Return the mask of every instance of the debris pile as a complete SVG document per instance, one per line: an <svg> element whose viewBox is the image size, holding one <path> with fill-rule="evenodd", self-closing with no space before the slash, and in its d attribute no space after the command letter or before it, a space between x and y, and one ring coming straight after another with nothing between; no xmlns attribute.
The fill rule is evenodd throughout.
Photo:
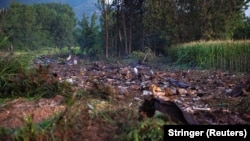
<svg viewBox="0 0 250 141"><path fill-rule="evenodd" d="M228 72L195 70L172 70L170 71L162 70L146 64L136 64L112 63L107 63L103 61L90 61L81 59L76 56L71 55L62 57L58 56L43 56L34 60L34 66L44 66L49 69L47 71L60 82L68 82L77 89L82 89L89 90L89 93L96 95L100 95L104 100L115 99L120 102L124 102L130 107L139 108L134 105L142 105L139 107L140 121L147 117L153 117L156 111L159 111L167 115L172 120L181 124L194 124L198 125L205 124L249 124L250 116L250 100L249 96L250 90L250 74L236 74ZM49 101L44 100L42 105L47 105L52 102L50 108L60 107L62 104L53 104L53 98ZM49 106L39 106L42 102L41 100L36 107L39 108L49 108ZM0 111L0 117L6 117L6 112ZM19 112L25 112L25 108L19 108ZM4 120L0 120L0 123L5 122ZM33 108L29 111L35 111Z"/></svg>
<svg viewBox="0 0 250 141"><path fill-rule="evenodd" d="M244 113L244 117L250 116L249 112L245 112L241 110L239 104L243 100L249 98L249 86L250 74L237 74L219 71L194 70L172 71L166 71L155 68L149 65L141 64L124 64L118 63L108 64L102 61L87 62L80 64L68 64L66 58L66 64L55 63L53 67L53 71L56 71L61 81L65 80L68 81L77 87L85 88L86 89L94 87L99 90L102 89L102 93L118 99L133 99L133 102L142 102L149 97L153 98L154 103L152 108L162 112L177 119L181 119L180 116L173 116L182 114L182 120L179 122L190 124L246 124L249 122L242 119L242 113ZM171 114L175 111L179 111L178 114Z"/></svg>
<svg viewBox="0 0 250 141"><path fill-rule="evenodd" d="M62 80L67 80L72 79L72 84L79 87L88 88L95 87L98 89L103 89L103 93L110 94L108 95L120 99L133 99L133 102L142 102L150 96L155 103L153 109L161 111L166 114L178 119L179 117L175 117L172 115L173 111L180 111L184 120L180 121L189 124L245 124L249 122L242 119L243 112L245 117L249 116L249 112L245 112L240 109L239 103L240 103L249 97L249 86L250 74L236 74L227 72L217 71L188 70L178 71L166 71L155 68L149 65L141 64L123 64L117 63L109 64L101 61L87 62L83 65L69 65L69 67L61 66L56 66L59 72L67 73L67 75L59 74Z"/></svg>

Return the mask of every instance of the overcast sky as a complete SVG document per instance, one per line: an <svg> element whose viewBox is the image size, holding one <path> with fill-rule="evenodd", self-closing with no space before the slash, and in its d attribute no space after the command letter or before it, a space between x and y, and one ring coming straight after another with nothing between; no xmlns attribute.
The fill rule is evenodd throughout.
<svg viewBox="0 0 250 141"><path fill-rule="evenodd" d="M10 0L0 0L0 8L5 7L8 5L8 1ZM246 16L250 17L250 6L249 6L248 10L245 11ZM104 0L107 2L111 3L113 0ZM97 0L92 0L95 1ZM250 5L250 3L248 4ZM62 0L62 1L63 1L64 0ZM93 6L94 6L94 5L93 4Z"/></svg>
<svg viewBox="0 0 250 141"><path fill-rule="evenodd" d="M250 6L249 6L248 10L245 11L246 16L250 17Z"/></svg>

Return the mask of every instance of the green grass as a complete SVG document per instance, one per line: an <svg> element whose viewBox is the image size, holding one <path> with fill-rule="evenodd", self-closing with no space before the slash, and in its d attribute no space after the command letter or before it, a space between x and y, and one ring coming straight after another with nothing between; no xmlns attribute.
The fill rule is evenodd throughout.
<svg viewBox="0 0 250 141"><path fill-rule="evenodd" d="M69 97L67 93L71 93L72 89L68 83L60 83L52 74L46 66L42 66L41 68L35 68L32 63L32 61L37 55L42 54L48 52L43 50L39 53L33 52L17 52L13 55L5 56L0 57L0 88L1 86L0 94L0 98L4 98L27 97L27 98L34 97L52 97L57 94L60 94Z"/></svg>
<svg viewBox="0 0 250 141"><path fill-rule="evenodd" d="M207 41L193 42L179 45L166 49L167 54L171 59L171 61L176 63L177 64L186 64L196 66L203 69L218 69L226 71L246 72L250 72L250 40L245 40L247 41Z"/></svg>

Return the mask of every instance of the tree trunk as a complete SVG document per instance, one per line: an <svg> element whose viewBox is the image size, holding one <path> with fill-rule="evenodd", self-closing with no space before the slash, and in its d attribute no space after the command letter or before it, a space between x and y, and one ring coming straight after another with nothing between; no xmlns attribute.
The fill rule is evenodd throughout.
<svg viewBox="0 0 250 141"><path fill-rule="evenodd" d="M124 40L125 50L125 54L128 54L128 50L127 39L126 24L125 14L123 10L122 14L123 16L123 22L124 36Z"/></svg>
<svg viewBox="0 0 250 141"><path fill-rule="evenodd" d="M132 47L132 29L133 31L132 22L132 14L130 17L130 25L129 29L130 27L129 32L129 55L131 53Z"/></svg>
<svg viewBox="0 0 250 141"><path fill-rule="evenodd" d="M145 47L145 34L143 30L142 32L142 38L141 43L142 41L141 45L141 49L142 51Z"/></svg>
<svg viewBox="0 0 250 141"><path fill-rule="evenodd" d="M119 47L123 49L122 38L122 37L120 29L119 31L119 38L121 47ZM119 51L119 56L120 56L122 52L123 54L123 52L120 48Z"/></svg>
<svg viewBox="0 0 250 141"><path fill-rule="evenodd" d="M106 39L105 53L105 57L108 58L109 56L108 50L109 48L109 37L108 24L107 11L105 11L105 27L106 37L105 41Z"/></svg>

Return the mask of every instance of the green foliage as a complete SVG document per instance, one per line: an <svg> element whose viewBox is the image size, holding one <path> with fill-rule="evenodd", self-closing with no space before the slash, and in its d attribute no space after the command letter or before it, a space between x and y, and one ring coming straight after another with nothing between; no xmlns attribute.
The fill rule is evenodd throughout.
<svg viewBox="0 0 250 141"><path fill-rule="evenodd" d="M15 49L30 50L34 50L40 47L57 47L61 48L66 46L70 46L74 44L73 33L73 29L75 28L76 20L72 8L65 4L59 4L54 3L46 4L28 5L24 5L13 2L8 10L4 13L0 13L5 15L0 17L1 24L0 28L1 36L8 37L10 43L12 43Z"/></svg>
<svg viewBox="0 0 250 141"><path fill-rule="evenodd" d="M23 126L19 128L15 129L13 133L9 132L8 131L9 130L5 129L6 131L1 133L0 134L0 135L4 136L8 136L11 135L11 138L14 140L30 141L37 140L50 140L51 136L47 133L50 132L53 128L53 126L58 119L58 115L56 115L43 121L39 123L34 123L33 118L31 115L25 115L27 116L23 118L24 126Z"/></svg>
<svg viewBox="0 0 250 141"><path fill-rule="evenodd" d="M71 49L73 53L74 54L78 55L82 54L80 47L71 47Z"/></svg>
<svg viewBox="0 0 250 141"><path fill-rule="evenodd" d="M174 27L172 27L174 21L173 21L171 16L173 16L174 10L170 5L174 5L174 1L148 0L144 7L145 8L145 12L143 15L142 26L144 27L143 31L145 34L145 42L146 46L150 46L157 50L157 52L161 52L163 50L163 46L165 46L169 45L171 41L169 40L173 40L171 36ZM172 13L171 15L169 14ZM174 25L177 26L179 25Z"/></svg>
<svg viewBox="0 0 250 141"><path fill-rule="evenodd" d="M37 33L38 29L38 28L36 25L36 13L34 7L30 6L25 6L14 3L15 4L12 4L8 12L8 17L5 21L3 26L3 30L6 35L9 36L10 42L12 42L14 46L19 47L26 47L26 45L31 48L35 46L39 40L34 40L39 38Z"/></svg>
<svg viewBox="0 0 250 141"><path fill-rule="evenodd" d="M28 69L29 65L29 59L23 57L14 58L10 58L8 57L3 59L0 62L0 86L1 88L0 93L1 93L0 97L3 98L26 97L52 97L58 94L63 95L70 98L70 94L72 91L71 85L65 82L60 84L56 77L55 78L51 72L49 72L49 66L38 66L38 68L34 69Z"/></svg>
<svg viewBox="0 0 250 141"><path fill-rule="evenodd" d="M90 21L90 23L88 18L84 13L83 16L82 21L81 21L78 23L80 27L77 29L76 30L77 41L80 46L81 51L83 54L85 51L88 56L96 56L96 55L101 53L102 49L101 50L101 45L99 37L99 27L100 26L96 25L97 16L96 13L94 13L91 18Z"/></svg>
<svg viewBox="0 0 250 141"><path fill-rule="evenodd" d="M243 19L243 11L247 4L243 1L238 0L236 1L231 0L231 1L218 0L214 1L195 1L191 0L183 1L157 1L149 0L147 10L150 11L150 14L145 14L144 22L146 27L146 31L151 31L148 33L154 34L154 32L161 33L162 30L168 33L160 35L155 34L158 38L162 36L167 37L167 41L173 44L193 41L200 40L228 39L232 39L235 29L241 26ZM154 21L153 23L149 21Z"/></svg>
<svg viewBox="0 0 250 141"><path fill-rule="evenodd" d="M25 126L18 130L16 132L13 138L16 140L21 140L26 141L35 140L37 135L39 134L37 133L40 133L36 127L33 121L31 116L27 116L26 118L25 116L24 123L25 121Z"/></svg>
<svg viewBox="0 0 250 141"><path fill-rule="evenodd" d="M169 48L168 47L167 52L168 56L172 59L172 61L178 64L188 64L200 67L200 68L209 69L216 69L227 70L243 72L249 72L250 64L248 60L249 60L250 56L249 57L250 51L249 41L217 41L211 42L213 41L209 42L195 42L186 44L182 44L175 47Z"/></svg>
<svg viewBox="0 0 250 141"><path fill-rule="evenodd" d="M0 34L0 50L6 50L7 49L8 41L8 37L4 36L6 37L3 36L3 38Z"/></svg>
<svg viewBox="0 0 250 141"><path fill-rule="evenodd" d="M102 0L99 0L99 8L102 14L101 21L101 25L103 33L103 41L106 41L106 50L110 51L114 54L125 55L132 53L133 51L137 51L146 46L150 47L154 52L159 53L163 52L164 47L193 41L206 40L222 40L236 38L236 36L243 36L248 39L246 28L241 29L244 19L243 12L248 7L247 4L249 0L245 1L241 0L211 0L207 1L201 0L179 0L175 1L171 0L147 0L145 1L141 0L127 1L113 0L112 3L106 3ZM237 35L242 33L244 31L244 35Z"/></svg>
<svg viewBox="0 0 250 141"><path fill-rule="evenodd" d="M131 140L136 141L146 141L144 140L151 141L162 141L163 139L164 130L163 129L165 123L162 119L158 118L148 118L141 122L133 128L131 129L129 129L126 140L131 141Z"/></svg>
<svg viewBox="0 0 250 141"><path fill-rule="evenodd" d="M235 39L250 39L250 17L246 17L244 21L243 20L243 25L235 29L235 31L233 37Z"/></svg>
<svg viewBox="0 0 250 141"><path fill-rule="evenodd" d="M155 60L156 58L154 54L151 50L150 48L147 48L145 52L137 51L133 51L131 55L131 56L133 59L147 62L151 62Z"/></svg>

